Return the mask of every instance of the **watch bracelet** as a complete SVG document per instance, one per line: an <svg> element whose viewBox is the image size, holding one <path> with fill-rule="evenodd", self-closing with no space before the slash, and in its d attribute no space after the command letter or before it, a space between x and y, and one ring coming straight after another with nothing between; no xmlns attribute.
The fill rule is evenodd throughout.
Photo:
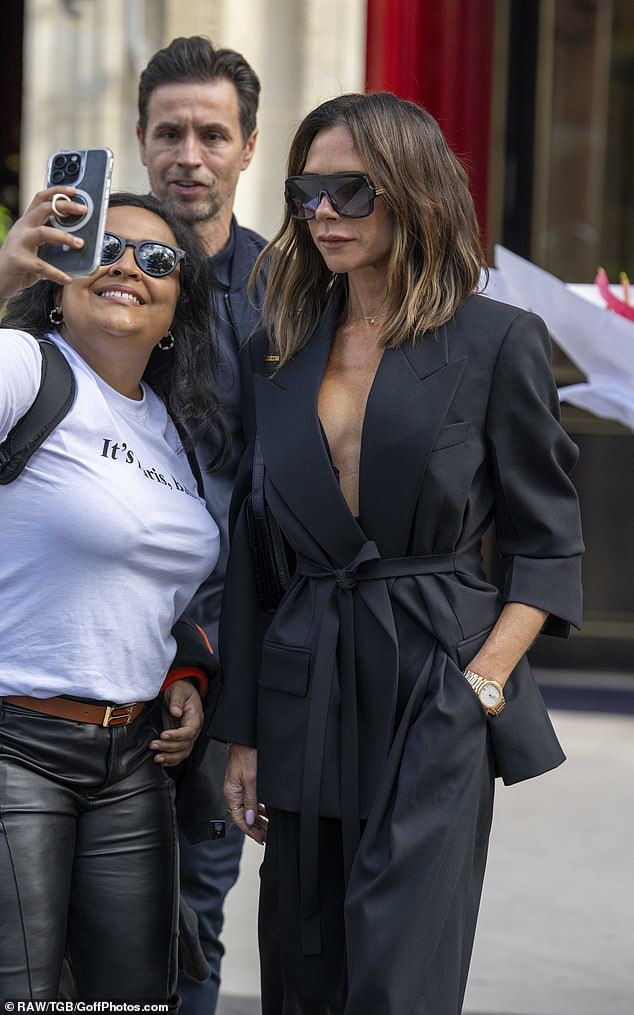
<svg viewBox="0 0 634 1015"><path fill-rule="evenodd" d="M488 679L477 673L469 669L464 669L463 674L477 696L483 684L487 682Z"/></svg>

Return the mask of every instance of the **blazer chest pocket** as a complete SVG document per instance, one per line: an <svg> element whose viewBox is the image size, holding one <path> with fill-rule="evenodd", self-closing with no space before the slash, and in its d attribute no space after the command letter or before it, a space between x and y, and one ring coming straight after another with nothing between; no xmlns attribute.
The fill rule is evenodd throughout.
<svg viewBox="0 0 634 1015"><path fill-rule="evenodd" d="M464 421L447 425L441 428L436 441L432 449L432 453L442 450L464 443L468 434L469 426L468 422Z"/></svg>
<svg viewBox="0 0 634 1015"><path fill-rule="evenodd" d="M306 695L308 686L311 653L309 649L300 647L285 646L265 641L263 646L259 680L260 687L302 697Z"/></svg>

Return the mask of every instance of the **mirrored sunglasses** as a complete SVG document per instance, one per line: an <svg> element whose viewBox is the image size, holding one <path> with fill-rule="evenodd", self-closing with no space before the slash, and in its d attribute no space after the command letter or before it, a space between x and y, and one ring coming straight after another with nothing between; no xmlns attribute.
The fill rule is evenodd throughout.
<svg viewBox="0 0 634 1015"><path fill-rule="evenodd" d="M335 211L342 217L361 218L372 214L374 207L374 198L386 191L374 187L366 175L358 172L347 172L330 175L304 174L287 178L285 185L285 197L289 213L294 219L307 220L313 219L321 200L325 196Z"/></svg>
<svg viewBox="0 0 634 1015"><path fill-rule="evenodd" d="M138 267L147 275L153 277L164 277L172 273L181 261L184 261L186 256L184 250L156 241L148 240L136 241L122 237L110 232L105 232L103 240L100 265L107 266L112 264L122 257L127 246L132 247L134 259Z"/></svg>

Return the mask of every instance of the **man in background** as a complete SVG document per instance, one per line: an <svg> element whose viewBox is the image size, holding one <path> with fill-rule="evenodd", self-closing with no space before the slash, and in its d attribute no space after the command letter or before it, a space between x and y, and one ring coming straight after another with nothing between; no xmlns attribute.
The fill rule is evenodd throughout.
<svg viewBox="0 0 634 1015"><path fill-rule="evenodd" d="M260 88L258 77L242 55L231 49L215 48L207 38L196 36L175 39L151 58L139 81L137 134L141 159L147 170L152 193L170 206L174 213L196 231L209 257L211 298L215 300L218 352L218 382L232 438L232 452L227 466L219 473L204 476L207 507L220 528L220 556L216 569L199 590L188 612L204 629L213 646L217 646L219 611L228 553L228 513L233 483L244 445L240 406L239 350L257 324L257 311L246 296L247 281L252 267L266 240L255 232L238 225L232 210L240 174L252 163L257 137L256 118ZM197 914L200 943L212 972L203 983L182 972L178 980L182 1015L214 1015L220 983L220 961L224 950L220 940L225 896L238 877L243 838L237 827L231 825L225 837L192 845L181 835L181 895ZM212 458L214 449L202 439L196 449L202 466ZM218 752L225 756L225 745L217 745Z"/></svg>

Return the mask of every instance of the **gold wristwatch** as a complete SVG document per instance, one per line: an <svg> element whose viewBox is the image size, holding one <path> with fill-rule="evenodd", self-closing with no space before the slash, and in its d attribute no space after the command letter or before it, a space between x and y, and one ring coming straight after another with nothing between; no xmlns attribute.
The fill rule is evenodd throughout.
<svg viewBox="0 0 634 1015"><path fill-rule="evenodd" d="M504 708L506 703L504 696L503 689L499 683L492 679L485 678L470 670L465 670L464 675L474 691L485 711L492 716L496 716L500 714Z"/></svg>

